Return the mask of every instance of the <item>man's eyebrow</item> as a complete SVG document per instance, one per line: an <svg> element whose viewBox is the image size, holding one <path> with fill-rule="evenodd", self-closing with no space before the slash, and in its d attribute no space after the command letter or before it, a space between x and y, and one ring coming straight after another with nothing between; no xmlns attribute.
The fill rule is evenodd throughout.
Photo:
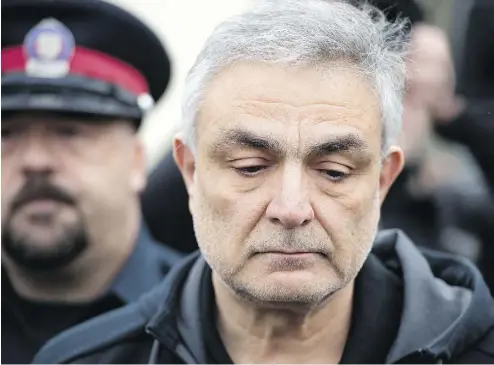
<svg viewBox="0 0 494 365"><path fill-rule="evenodd" d="M323 156L336 153L343 152L355 153L362 152L367 152L369 149L365 141L358 136L354 134L345 134L347 135L342 135L331 137L327 140L321 143L310 146L309 149L308 154L314 156Z"/></svg>
<svg viewBox="0 0 494 365"><path fill-rule="evenodd" d="M269 151L281 155L285 149L283 145L278 141L268 136L261 136L250 131L242 129L233 129L225 131L222 135L212 146L212 151L216 152L220 152L236 146L251 149Z"/></svg>

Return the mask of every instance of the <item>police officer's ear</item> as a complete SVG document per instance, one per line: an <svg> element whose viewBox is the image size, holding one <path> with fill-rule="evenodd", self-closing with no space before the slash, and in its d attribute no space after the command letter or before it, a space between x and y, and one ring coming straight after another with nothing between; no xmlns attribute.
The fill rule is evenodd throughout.
<svg viewBox="0 0 494 365"><path fill-rule="evenodd" d="M192 151L186 144L184 141L183 135L179 134L175 136L173 143L173 154L175 162L179 169L184 180L187 191L190 198L193 194L194 181L195 165L195 157Z"/></svg>
<svg viewBox="0 0 494 365"><path fill-rule="evenodd" d="M134 153L134 161L132 171L131 180L131 184L134 190L138 193L142 193L146 186L147 180L147 162L144 144L139 138L135 138Z"/></svg>

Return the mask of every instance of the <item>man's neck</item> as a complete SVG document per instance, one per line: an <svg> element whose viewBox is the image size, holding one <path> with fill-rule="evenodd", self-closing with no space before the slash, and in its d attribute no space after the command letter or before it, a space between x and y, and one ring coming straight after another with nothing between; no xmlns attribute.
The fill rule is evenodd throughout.
<svg viewBox="0 0 494 365"><path fill-rule="evenodd" d="M319 308L304 312L280 309L262 309L257 306L237 298L213 273L213 281L219 314L217 324L220 335L227 350L234 363L338 363L341 359L347 338L351 322L353 290L353 282L335 294Z"/></svg>
<svg viewBox="0 0 494 365"><path fill-rule="evenodd" d="M140 214L134 214L125 218L119 228L113 228L107 227L106 231L92 236L91 246L69 265L61 269L41 272L29 270L19 266L3 255L2 261L14 289L19 296L28 300L52 302L82 303L91 301L99 297L106 291L120 271L135 247L140 227Z"/></svg>

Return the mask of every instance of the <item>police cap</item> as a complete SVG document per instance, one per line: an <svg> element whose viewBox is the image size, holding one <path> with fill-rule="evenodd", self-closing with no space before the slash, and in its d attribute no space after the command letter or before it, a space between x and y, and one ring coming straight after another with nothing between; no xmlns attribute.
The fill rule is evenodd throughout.
<svg viewBox="0 0 494 365"><path fill-rule="evenodd" d="M2 113L14 111L45 111L82 114L105 117L131 119L139 126L142 117L164 93L170 77L170 62L163 45L156 35L137 18L119 7L100 0L3 0L2 5Z"/></svg>

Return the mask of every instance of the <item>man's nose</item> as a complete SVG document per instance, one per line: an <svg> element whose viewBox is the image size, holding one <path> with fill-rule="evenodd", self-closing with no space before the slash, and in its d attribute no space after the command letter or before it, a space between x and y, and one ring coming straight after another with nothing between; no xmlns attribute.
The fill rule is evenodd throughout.
<svg viewBox="0 0 494 365"><path fill-rule="evenodd" d="M27 136L20 147L20 163L22 171L25 175L39 174L41 173L46 174L50 174L55 171L56 163L54 154L50 145L49 139L34 133Z"/></svg>
<svg viewBox="0 0 494 365"><path fill-rule="evenodd" d="M294 164L288 165L283 168L277 190L272 200L268 206L266 212L267 217L274 223L283 225L286 229L291 229L308 224L314 219L314 211L310 202L307 179L304 175L302 167Z"/></svg>

